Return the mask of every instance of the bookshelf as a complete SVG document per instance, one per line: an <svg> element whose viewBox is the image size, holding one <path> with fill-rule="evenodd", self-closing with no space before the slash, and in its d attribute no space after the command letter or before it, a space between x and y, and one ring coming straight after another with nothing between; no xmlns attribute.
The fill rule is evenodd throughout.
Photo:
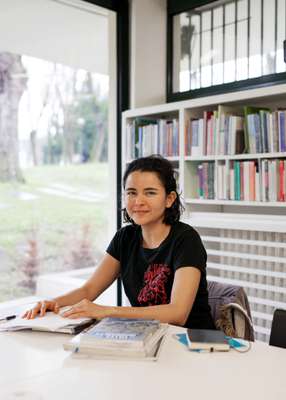
<svg viewBox="0 0 286 400"><path fill-rule="evenodd" d="M283 189L285 195L286 187L286 151L261 151L256 153L228 154L197 154L189 155L186 151L186 129L191 119L202 119L205 112L224 110L226 114L237 109L238 115L243 116L244 107L268 108L271 113L277 110L286 109L286 84L277 85L200 98L130 110L123 113L123 138L122 149L123 171L130 160L126 151L127 142L126 132L137 121L148 119L177 120L177 136L178 156L167 157L179 172L178 184L185 206L184 220L197 229L201 235L208 253L208 279L244 286L249 297L256 333L256 338L265 341L269 340L272 317L274 309L279 307L286 308L286 198L279 196L278 188L282 180L279 176L274 177L275 182L276 197L265 192L265 170L263 178L261 172L262 166L277 172L279 168L279 162L283 161ZM261 173L256 179L254 191L259 191L259 196L253 195L253 188L244 190L244 196L237 198L234 187L230 189L230 179L227 185L218 182L219 174L229 176L229 170L235 165L240 170L246 166L247 173L255 167ZM208 164L212 164L212 169L207 172L212 175L213 186L210 199L200 193L198 170L199 165L206 169ZM249 185L249 178L243 183ZM274 160L278 165L271 164Z"/></svg>

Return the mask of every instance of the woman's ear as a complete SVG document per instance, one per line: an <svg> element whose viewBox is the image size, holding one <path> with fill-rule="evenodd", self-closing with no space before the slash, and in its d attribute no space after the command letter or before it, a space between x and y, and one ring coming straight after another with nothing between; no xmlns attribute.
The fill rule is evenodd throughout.
<svg viewBox="0 0 286 400"><path fill-rule="evenodd" d="M166 208L168 208L172 207L173 204L177 197L177 195L175 191L170 192L167 196L166 203Z"/></svg>

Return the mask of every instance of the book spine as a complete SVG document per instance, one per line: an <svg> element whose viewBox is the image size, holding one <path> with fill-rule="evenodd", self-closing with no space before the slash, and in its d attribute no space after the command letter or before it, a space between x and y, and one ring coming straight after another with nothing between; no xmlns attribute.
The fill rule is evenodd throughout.
<svg viewBox="0 0 286 400"><path fill-rule="evenodd" d="M280 152L284 152L286 151L285 134L285 115L284 111L280 111L278 112L279 116L279 150Z"/></svg>
<svg viewBox="0 0 286 400"><path fill-rule="evenodd" d="M284 186L285 180L284 173L285 175L284 162L283 160L279 160L279 190L278 201L283 202L285 201L285 188Z"/></svg>
<svg viewBox="0 0 286 400"><path fill-rule="evenodd" d="M198 180L198 195L199 199L203 199L204 197L204 184L203 169L203 165L201 164L199 164L197 168Z"/></svg>
<svg viewBox="0 0 286 400"><path fill-rule="evenodd" d="M234 167L235 183L235 200L240 200L240 163L239 161L235 161L234 163Z"/></svg>

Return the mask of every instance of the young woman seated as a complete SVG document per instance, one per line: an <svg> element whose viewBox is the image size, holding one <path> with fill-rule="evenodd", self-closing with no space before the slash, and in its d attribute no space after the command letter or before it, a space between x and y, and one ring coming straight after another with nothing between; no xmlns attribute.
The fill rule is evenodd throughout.
<svg viewBox="0 0 286 400"><path fill-rule="evenodd" d="M83 286L68 293L50 300L39 301L33 309L26 312L23 317L30 319L38 314L42 316L49 310L57 313L62 306L71 306L62 316L71 318L88 317L99 319L106 317L114 317L154 319L167 323L193 328L214 329L208 301L206 274L206 252L198 233L189 225L179 221L182 210L180 198L176 188L176 182L172 165L169 161L159 156L151 156L137 159L129 164L124 174L123 183L125 207L123 211L124 219L128 224L117 232L110 243L103 258L92 275ZM97 297L113 283L120 275L126 295L132 306L107 306L96 304Z"/></svg>

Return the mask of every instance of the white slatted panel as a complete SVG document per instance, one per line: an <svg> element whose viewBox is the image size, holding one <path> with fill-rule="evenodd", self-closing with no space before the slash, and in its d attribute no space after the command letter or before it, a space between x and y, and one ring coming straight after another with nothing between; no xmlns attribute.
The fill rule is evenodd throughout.
<svg viewBox="0 0 286 400"><path fill-rule="evenodd" d="M256 339L268 342L269 338L274 308L286 308L286 217L282 216L277 217L273 216L270 221L269 216L265 216L265 230L263 230L263 215L259 219L259 224L257 224L257 216L239 215L239 225L237 221L237 214L232 214L202 213L193 213L187 221L200 232L208 254L208 279L243 286L249 299L256 335Z"/></svg>

